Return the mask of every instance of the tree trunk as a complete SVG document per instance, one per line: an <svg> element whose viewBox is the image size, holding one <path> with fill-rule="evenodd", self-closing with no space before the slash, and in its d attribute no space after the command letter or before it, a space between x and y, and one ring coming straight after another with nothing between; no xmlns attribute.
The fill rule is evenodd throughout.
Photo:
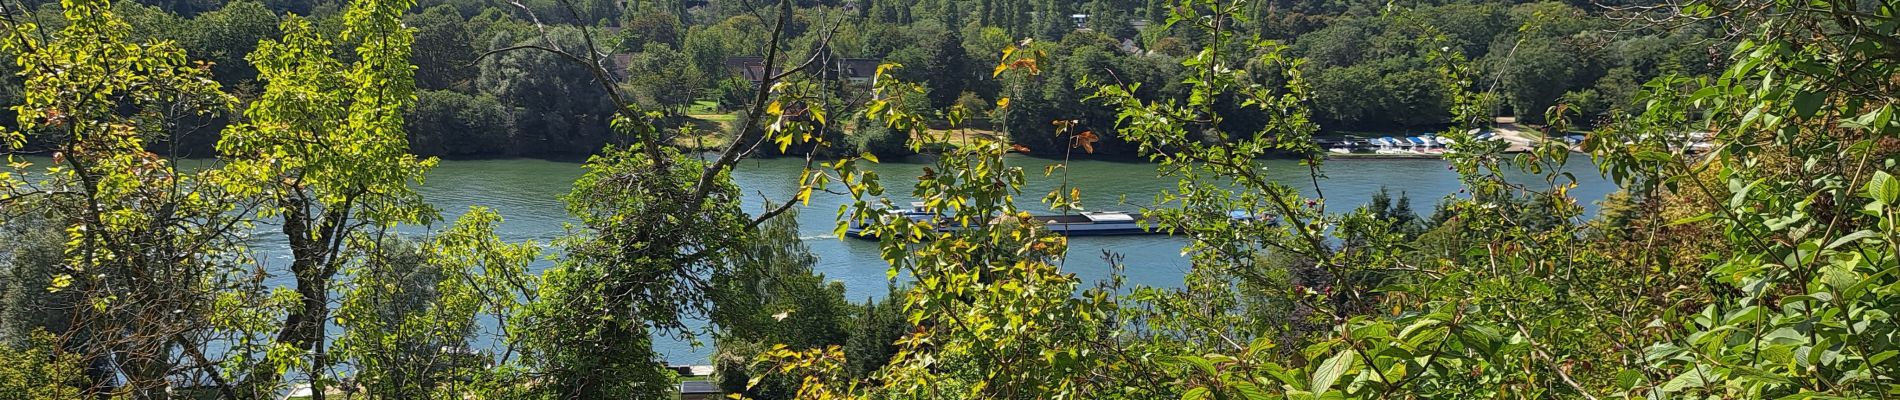
<svg viewBox="0 0 1900 400"><path fill-rule="evenodd" d="M327 267L327 230L313 229L313 218L305 199L287 198L282 200L285 210L282 230L288 241L293 258L291 269L296 279L296 290L302 301L290 310L273 343L280 345L286 344L305 353L311 353L318 343L327 317L330 274ZM253 396L265 395L282 377L272 365L259 365L246 380L245 390ZM313 357L308 371L314 379L325 368L321 357ZM322 393L323 387L312 387L313 393Z"/></svg>

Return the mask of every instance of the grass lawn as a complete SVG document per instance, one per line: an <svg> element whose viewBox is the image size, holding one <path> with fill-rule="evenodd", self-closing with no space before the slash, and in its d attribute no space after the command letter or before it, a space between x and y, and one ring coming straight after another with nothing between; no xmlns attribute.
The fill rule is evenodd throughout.
<svg viewBox="0 0 1900 400"><path fill-rule="evenodd" d="M687 114L714 114L719 112L717 102L708 100L697 100L687 107Z"/></svg>
<svg viewBox="0 0 1900 400"><path fill-rule="evenodd" d="M991 130L977 129L927 129L912 138L912 140L925 145L938 144L957 146L964 144L968 139L983 138L1002 140L1001 132Z"/></svg>
<svg viewBox="0 0 1900 400"><path fill-rule="evenodd" d="M698 119L723 123L729 123L736 122L739 116L736 113L716 114L688 114L689 117Z"/></svg>
<svg viewBox="0 0 1900 400"><path fill-rule="evenodd" d="M732 125L737 123L737 116L730 114L715 114L711 115L688 115L677 122L691 125L695 134L691 136L679 136L672 139L673 144L683 148L695 150L706 150L723 148L729 139L726 133L730 131Z"/></svg>

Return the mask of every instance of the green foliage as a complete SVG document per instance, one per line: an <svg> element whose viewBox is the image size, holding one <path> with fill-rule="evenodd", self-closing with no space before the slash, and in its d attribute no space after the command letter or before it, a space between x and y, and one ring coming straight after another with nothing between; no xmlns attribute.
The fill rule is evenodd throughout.
<svg viewBox="0 0 1900 400"><path fill-rule="evenodd" d="M715 272L712 278L713 291L707 296L713 305L709 318L719 330L717 359L723 388L732 393L745 393L752 398L788 398L796 383L781 378L765 380L747 390L753 375L766 375L766 371L751 371L751 361L767 348L780 345L795 349L811 349L843 345L860 331L851 330L855 308L844 300L844 286L837 282L826 282L825 277L810 270L816 259L799 238L795 213L785 213L764 224L742 245L729 253L728 271Z"/></svg>
<svg viewBox="0 0 1900 400"><path fill-rule="evenodd" d="M0 362L0 400L60 399L81 397L81 388L86 386L87 378L81 373L82 359L78 354L57 352L57 338L43 331L34 331L20 343L0 343Z"/></svg>
<svg viewBox="0 0 1900 400"><path fill-rule="evenodd" d="M49 291L56 276L65 275L66 221L58 215L59 209L23 201L14 204L0 222L0 278L0 319L0 343L8 345L25 345L33 330L40 329L55 332L68 330L66 317L57 310L71 309L78 300L73 291Z"/></svg>
<svg viewBox="0 0 1900 400"><path fill-rule="evenodd" d="M188 18L101 1L71 0L33 10L7 8L5 47L19 73L15 126L0 133L9 154L43 148L55 156L42 170L13 158L0 178L0 335L0 397L167 397L176 381L208 385L227 397L265 397L303 376L324 392L346 374L371 398L662 398L676 382L652 348L653 334L691 337L686 321L707 316L719 325L723 383L758 398L940 398L1874 398L1893 395L1899 242L1893 7L1870 3L1689 1L1675 18L1712 19L1747 35L1724 56L1707 52L1713 30L1693 21L1680 29L1611 38L1604 21L1566 3L1393 5L1362 1L1270 3L1194 0L1149 9L1148 49L1123 50L1115 13L1140 6L1107 1L863 2L861 25L826 27L835 9L794 10L786 0L772 16L670 3L630 19L611 2L524 2L516 12L456 2L405 22L413 2L358 0L339 10L302 2L167 5ZM1047 154L1106 149L1146 156L1181 184L1153 199L1145 224L1186 238L1190 269L1180 288L1123 288L1118 276L1091 287L1064 270L1067 241L1032 223L1016 205L1025 172L1003 161L1013 143ZM633 144L603 150L565 200L575 220L554 266L537 277L527 271L539 248L497 240L498 215L478 208L423 242L391 240L392 227L438 219L415 189L434 161L410 155L412 141L432 151L482 153L523 141L605 144L610 120ZM763 52L780 64L797 62L785 47L902 60L913 69L882 67L868 88L794 75L756 87L728 78L720 96L745 114L728 148L711 161L662 146L661 129L619 97L606 61L559 51L506 51L482 57L478 70L416 72L476 62L468 43L587 49L598 22L629 24L633 85L651 107L673 107L722 70L720 55ZM1421 220L1403 193L1345 213L1328 211L1319 150L1310 140L1323 124L1448 125L1449 161L1466 188ZM1010 142L977 137L935 159L908 193L942 218L903 219L860 157L807 166L790 201L747 216L729 173L753 148L888 151L935 124L967 131L987 99ZM860 308L843 302L841 288L814 274L786 210L822 190L853 196L841 219L866 225L903 288ZM1584 118L1597 127L1580 147L1623 189L1590 221L1564 169L1574 149L1549 141L1518 155L1470 135L1503 106L1560 134ZM184 170L149 149L238 102L218 84L246 80L232 57L254 43L249 59L264 86L218 142L221 164ZM264 287L271 270L246 247L260 225L289 241L291 287ZM1305 180L1273 181L1259 158L1299 157ZM1004 53L992 74L971 73L967 54ZM1058 190L1043 199L1053 209L1080 207L1078 191ZM1100 14L1077 32L1065 9ZM341 15L288 16L269 30L280 8ZM480 132L484 137L405 133L405 129ZM500 354L464 351L480 342L501 343ZM217 62L192 64L185 47ZM174 36L167 23L203 28ZM1312 32L1288 45L1270 38Z"/></svg>
<svg viewBox="0 0 1900 400"><path fill-rule="evenodd" d="M232 99L218 90L205 65L188 63L182 50L171 41L133 40L129 24L114 15L109 1L69 1L62 4L63 15L48 20L64 24L45 31L11 9L5 22L4 50L13 54L24 88L22 102L12 106L17 123L0 134L9 155L9 171L0 173L0 208L7 208L8 220L27 211L13 211L12 206L44 207L45 222L62 232L58 256L25 250L20 259L34 264L57 260L53 265L20 264L14 272L29 277L18 283L44 282L44 287L15 289L55 293L43 302L11 296L26 305L63 306L64 322L47 326L9 326L18 333L38 328L61 329L58 342L37 339L38 357L72 357L72 362L113 367L118 375L88 374L80 387L95 392L123 388L132 394L162 390L174 362L168 350L176 344L191 345L210 332L197 315L178 311L207 309L214 294L233 288L236 264L245 260L243 245L234 230L233 199L211 185L215 176L205 171L183 171L147 150L147 145L169 135L172 119L209 115L228 108ZM11 156L29 141L51 148L58 157L43 170ZM44 378L63 383L72 374L44 374ZM19 317L51 310L25 309Z"/></svg>
<svg viewBox="0 0 1900 400"><path fill-rule="evenodd" d="M1746 16L1762 18L1756 37L1737 46L1737 64L1715 80L1663 77L1638 96L1643 114L1623 117L1595 132L1585 144L1606 174L1629 188L1600 223L1583 222L1584 210L1570 194L1575 178L1559 171L1572 149L1547 144L1510 156L1497 144L1469 139L1469 128L1486 119L1493 96L1474 92L1478 69L1443 36L1421 40L1455 123L1441 135L1458 140L1448 158L1467 186L1426 222L1382 194L1373 205L1348 214L1327 213L1325 201L1263 177L1256 160L1270 150L1304 156L1318 195L1319 168L1301 63L1270 43L1254 52L1226 52L1234 4L1191 0L1175 8L1173 23L1192 25L1208 35L1210 46L1185 61L1187 94L1184 101L1145 101L1132 83L1102 84L1094 97L1120 108L1119 133L1181 182L1179 190L1158 195L1148 223L1188 237L1193 268L1181 290L1137 289L1121 297L1083 291L1037 261L1060 258L1060 242L1008 223L1017 174L990 162L983 145L947 153L912 193L945 214L939 221L880 217L861 202L851 219L872 222L888 261L917 279L906 306L914 332L902 339L896 360L867 379L844 375L840 351L775 351L770 359L803 379L802 398L896 397L926 393L959 397L1220 398L1722 397L1727 398L1871 398L1891 394L1893 375L1891 271L1897 266L1892 201L1900 199L1900 183L1887 172L1896 166L1894 105L1879 93L1893 93L1890 68L1841 72L1839 64L1868 63L1895 40L1891 33L1813 34L1827 24L1862 26L1893 11L1789 7ZM1522 35L1574 35L1590 26L1555 4L1533 4L1512 13L1545 22ZM1232 132L1222 122L1229 103L1266 115L1264 129ZM997 71L1036 70L1042 55L1011 48ZM1023 292L1007 303L987 302L1014 287L1063 292L1063 307ZM1693 158L1685 130L1713 127L1711 154ZM1519 91L1502 96L1522 108L1545 95ZM1543 60L1515 67L1566 80ZM1226 218L1230 210L1275 217L1276 223ZM1733 3L1694 2L1689 13L1718 12ZM1552 131L1567 130L1565 106L1555 108ZM1042 358L1022 356L1017 343L1035 342ZM1077 321L1138 321L1134 326L1115 322L1078 330ZM1011 259L1013 268L987 267Z"/></svg>
<svg viewBox="0 0 1900 400"><path fill-rule="evenodd" d="M507 326L538 285L526 267L540 252L534 243L511 244L496 240L494 230L501 218L490 210L475 208L456 221L455 225L428 242L416 243L390 238L379 244L359 246L375 253L357 254L363 259L344 272L350 277L336 313L336 323L346 331L336 342L335 352L359 372L353 376L369 398L453 398L498 390L516 390L523 380L513 375L516 365L493 365L490 357L474 349L480 316L487 313L503 326L497 333L511 332Z"/></svg>
<svg viewBox="0 0 1900 400"><path fill-rule="evenodd" d="M436 161L412 156L403 130L405 110L415 103L414 66L409 63L414 33L401 22L412 1L352 1L345 12L340 40L354 43L355 55L347 62L332 53L337 45L311 21L293 16L282 21L283 39L262 41L249 57L265 84L262 94L248 105L243 123L227 126L217 148L227 162L218 172L225 190L259 199L258 216L277 219L291 254L290 273L295 279L295 292L277 334L266 345L247 338L236 346L238 352L263 353L257 360L238 358L233 369L246 370L244 391L274 391L282 374L293 368L312 376L318 390L323 390L328 360L321 345L329 316L331 284L354 252L374 253L380 242L350 239L405 223L429 223L440 217L413 188Z"/></svg>
<svg viewBox="0 0 1900 400"><path fill-rule="evenodd" d="M222 8L195 16L186 22L187 28L171 27L161 27L157 28L180 35L179 42L195 58L211 62L212 75L227 86L234 87L239 83L255 80L258 73L257 69L245 61L245 57L253 52L262 40L278 38L279 32L277 15L260 3L251 1L238 1L225 4Z"/></svg>
<svg viewBox="0 0 1900 400"><path fill-rule="evenodd" d="M466 93L475 91L474 82L478 70L475 66L478 54L475 46L481 45L463 17L448 5L437 5L411 17L407 23L416 28L414 52L412 58L416 66L416 85L422 90L458 90ZM461 131L454 129L428 129L419 132L426 134L438 134ZM424 150L417 150L426 154L443 154Z"/></svg>
<svg viewBox="0 0 1900 400"><path fill-rule="evenodd" d="M706 85L706 79L686 55L666 45L656 42L649 42L639 52L633 53L627 67L628 82L637 90L633 91L636 102L645 108L665 111L672 114L683 114L684 107L696 101L701 88Z"/></svg>
<svg viewBox="0 0 1900 400"><path fill-rule="evenodd" d="M725 175L711 179L712 186L696 187L705 163L664 148L660 159L649 158L638 144L628 148L610 148L587 161L587 171L565 197L570 214L577 219L573 235L558 244L566 251L559 264L543 273L544 286L523 317L526 351L541 362L548 383L540 388L554 396L568 398L655 398L671 392L672 375L659 364L650 344L650 333L685 333L684 315L704 313L708 304L703 278L724 264L720 253L736 245L742 237L729 233L746 230L746 220L738 208L738 190Z"/></svg>
<svg viewBox="0 0 1900 400"><path fill-rule="evenodd" d="M904 310L905 290L892 286L885 298L874 301L870 300L856 308L860 313L852 318L847 326L850 333L842 349L845 360L845 371L852 377L859 379L867 378L887 364L898 350L897 343L909 330L908 317Z"/></svg>
<svg viewBox="0 0 1900 400"><path fill-rule="evenodd" d="M858 121L853 129L847 133L844 141L845 148L860 153L883 154L887 155L896 154L901 155L911 151L911 138L909 133L891 128L875 121Z"/></svg>
<svg viewBox="0 0 1900 400"><path fill-rule="evenodd" d="M508 108L495 97L485 94L470 95L448 90L424 90L419 93L415 107L404 120L409 143L414 152L450 156L481 156L513 153L509 146L511 135L515 129Z"/></svg>
<svg viewBox="0 0 1900 400"><path fill-rule="evenodd" d="M729 271L715 274L711 280L716 291L710 294L713 305L712 321L724 331L729 339L767 342L801 349L843 344L851 307L843 300L843 286L836 282L826 282L823 276L810 271L816 259L798 236L795 213L787 213L761 226L745 245L730 252Z"/></svg>
<svg viewBox="0 0 1900 400"><path fill-rule="evenodd" d="M615 133L607 124L614 113L614 106L603 89L595 83L597 78L589 68L553 54L539 51L507 51L480 59L475 86L490 94L511 110L515 129L507 136L513 139L510 144L525 154L567 153L571 151L592 152L604 146ZM496 48L517 45L549 43L560 48L580 48L586 44L577 28L557 26L549 28L546 39L532 29L496 33L485 47ZM559 148L548 148L557 143Z"/></svg>

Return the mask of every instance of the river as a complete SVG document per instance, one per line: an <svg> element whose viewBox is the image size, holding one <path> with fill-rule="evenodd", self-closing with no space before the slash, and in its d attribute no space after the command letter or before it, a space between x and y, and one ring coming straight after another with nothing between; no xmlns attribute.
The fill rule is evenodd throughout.
<svg viewBox="0 0 1900 400"><path fill-rule="evenodd" d="M581 171L576 163L516 159L512 160L445 161L430 173L422 189L425 197L440 207L449 221L472 204L493 207L506 219L500 230L504 239L548 242L564 233L565 212L557 196L566 193ZM1446 161L1433 159L1344 159L1327 161L1322 169L1327 177L1320 181L1331 211L1346 211L1365 203L1383 186L1395 197L1402 191L1410 195L1414 211L1428 215L1439 198L1456 194L1462 186ZM844 283L849 300L856 302L885 295L888 265L881 261L874 242L838 238L832 234L837 209L849 199L820 193L798 213L801 235L819 260L814 272ZM1064 268L1088 282L1108 277L1109 268L1099 256L1105 249L1123 254L1127 283L1154 286L1179 286L1188 264L1180 252L1185 240L1162 236L1076 237ZM1175 187L1175 180L1159 176L1153 163L1084 160L1070 163L1069 182L1081 190L1085 207L1098 210L1131 210L1152 203L1155 193ZM732 176L745 193L747 211L756 212L763 207L762 198L789 199L803 162L792 159L743 160ZM1061 176L1043 177L1043 167L1057 161L1011 155L1010 164L1024 168L1028 180L1018 206L1031 211L1048 209L1034 202L1061 182ZM920 157L899 161L887 160L869 167L880 174L890 196L907 195L914 178L929 161ZM1583 156L1565 170L1580 178L1579 187L1570 192L1594 212L1597 202L1616 187L1602 178ZM662 338L655 343L671 363L704 364L710 352L707 347L695 348L686 343ZM1305 168L1290 160L1270 160L1263 163L1270 178L1293 184L1312 196Z"/></svg>
<svg viewBox="0 0 1900 400"><path fill-rule="evenodd" d="M474 205L493 208L505 218L498 232L507 241L535 240L545 245L565 233L564 223L570 221L559 198L583 171L578 163L527 159L444 161L429 173L420 190L427 199L443 211L444 221L451 221ZM1401 191L1410 195L1414 211L1428 215L1440 198L1458 193L1461 183L1445 161L1433 159L1341 159L1324 163L1325 178L1319 182L1328 198L1329 210L1343 212L1366 203L1381 187L1388 187L1395 199ZM886 294L888 266L879 259L875 243L833 236L837 209L849 199L819 193L797 216L802 237L818 259L814 271L845 285L849 301L860 302ZM1109 265L1099 257L1104 249L1125 255L1125 274L1129 285L1178 286L1188 264L1180 252L1186 241L1164 236L1076 237L1063 268L1090 282L1107 277ZM1176 180L1160 177L1152 163L1083 160L1070 163L1069 181L1082 192L1084 206L1096 210L1133 210L1153 202L1155 193L1175 187ZM748 212L760 211L764 198L789 199L803 160L766 159L742 161L732 175L744 193ZM1029 181L1019 198L1021 209L1032 211L1048 209L1035 202L1060 182L1061 176L1044 177L1043 167L1057 161L1012 155L1007 161L1024 169ZM914 157L869 166L883 178L888 193L901 203L927 159ZM1569 192L1594 212L1597 202L1616 187L1602 178L1583 156L1564 170L1580 178L1579 186ZM700 347L665 338L655 338L657 350L672 364L709 364L710 343ZM1309 197L1313 194L1305 169L1292 160L1263 161L1267 177L1299 186ZM283 269L283 244L277 235L261 232L258 250L272 256L272 267ZM552 264L545 260L536 263L540 269ZM34 159L42 167L49 160Z"/></svg>

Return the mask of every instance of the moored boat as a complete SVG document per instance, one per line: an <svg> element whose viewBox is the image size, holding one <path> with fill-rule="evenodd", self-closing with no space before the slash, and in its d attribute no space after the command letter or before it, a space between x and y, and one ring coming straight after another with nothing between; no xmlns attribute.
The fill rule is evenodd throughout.
<svg viewBox="0 0 1900 400"><path fill-rule="evenodd" d="M1155 226L1143 226L1145 217L1139 213L1106 211L1059 215L1032 215L1025 221L1039 224L1052 233L1068 236L1096 236L1162 234L1167 232ZM921 203L912 203L911 208L883 210L890 215L908 218L914 221L929 221L938 222L937 232L955 231L957 227L943 226L941 216L927 211ZM1270 224L1278 224L1278 218L1268 215L1257 215L1242 211L1233 211L1227 216L1237 221L1251 222L1260 221ZM863 224L853 222L847 227L846 236L863 239L876 239L876 235L869 232Z"/></svg>
<svg viewBox="0 0 1900 400"><path fill-rule="evenodd" d="M1094 236L1148 234L1162 233L1150 227L1144 228L1141 223L1143 218L1140 213L1112 212L1083 212L1078 214L1060 215L1043 215L1031 216L1030 220L1042 223L1050 232L1070 236Z"/></svg>
<svg viewBox="0 0 1900 400"><path fill-rule="evenodd" d="M941 222L940 214L928 211L923 202L911 202L908 208L890 209L880 210L889 215L906 218L916 222L930 221ZM867 239L876 239L875 235L868 232L866 225L858 221L851 221L844 234L849 237ZM950 231L948 227L938 226L937 231Z"/></svg>

